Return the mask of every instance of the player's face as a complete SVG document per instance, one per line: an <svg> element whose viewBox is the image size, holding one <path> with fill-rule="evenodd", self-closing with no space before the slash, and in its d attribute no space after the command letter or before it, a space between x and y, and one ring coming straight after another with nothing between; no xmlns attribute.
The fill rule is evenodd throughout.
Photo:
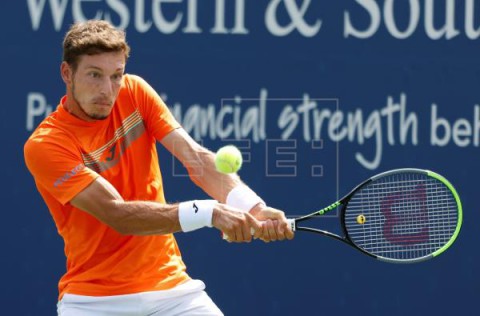
<svg viewBox="0 0 480 316"><path fill-rule="evenodd" d="M125 56L123 52L111 52L92 55L85 55L80 57L76 70L72 72L70 87L71 95L74 101L72 105L74 114L80 118L88 121L95 120L101 120L107 118L111 112L115 101L118 95L121 84L122 77L125 69Z"/></svg>

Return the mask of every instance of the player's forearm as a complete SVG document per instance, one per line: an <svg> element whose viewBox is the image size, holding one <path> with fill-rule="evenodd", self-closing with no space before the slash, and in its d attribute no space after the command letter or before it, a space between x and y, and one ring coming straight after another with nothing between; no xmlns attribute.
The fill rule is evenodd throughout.
<svg viewBox="0 0 480 316"><path fill-rule="evenodd" d="M215 167L215 156L216 155L196 142L182 129L178 129L173 131L161 140L162 144L181 161L187 169L192 180L209 195L218 201L227 204L243 211L249 211L262 200L251 190L242 183L237 174L224 174L217 171Z"/></svg>
<svg viewBox="0 0 480 316"><path fill-rule="evenodd" d="M147 201L125 201L113 186L103 178L99 176L92 183L79 193L70 201L71 205L90 214L99 220L122 234L133 235L167 234L182 230L189 231L203 227L212 225L212 218L213 208L219 204L212 200L203 201L194 201L198 203L184 202L176 205Z"/></svg>
<svg viewBox="0 0 480 316"><path fill-rule="evenodd" d="M119 232L126 235L159 235L177 232L177 231L190 232L205 227L215 227L220 230L225 232L230 236L235 236L234 242L242 242L251 240L251 230L256 231L260 229L260 225L251 215L231 210L227 205L221 204L214 200L197 200L193 201L187 201L174 205L163 204L152 202L141 202L135 201L118 203L117 208L114 210L116 215L110 218L108 222L110 226Z"/></svg>
<svg viewBox="0 0 480 316"><path fill-rule="evenodd" d="M126 235L140 235L167 234L181 231L181 227L178 218L178 205L166 204L162 204L157 202L137 201L132 201L126 202L122 201L114 202L114 210L110 214L107 224L120 233Z"/></svg>
<svg viewBox="0 0 480 316"><path fill-rule="evenodd" d="M197 150L197 160L195 160L200 162L195 164L196 168L189 167L189 173L192 180L208 194L215 199L219 201L256 216L265 206L264 201L242 182L237 174L225 174L221 173L216 170L214 161L215 157L213 153L205 149Z"/></svg>
<svg viewBox="0 0 480 316"><path fill-rule="evenodd" d="M242 183L237 174L225 174L221 173L216 170L214 161L215 157L213 153L204 148L198 148L195 153L195 158L190 161L194 161L189 164L187 168L191 179L210 196L222 203L226 202L228 193L238 185Z"/></svg>

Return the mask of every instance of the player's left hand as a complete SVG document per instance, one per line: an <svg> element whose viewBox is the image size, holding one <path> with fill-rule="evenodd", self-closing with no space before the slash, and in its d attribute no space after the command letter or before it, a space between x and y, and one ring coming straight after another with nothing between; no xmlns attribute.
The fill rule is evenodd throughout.
<svg viewBox="0 0 480 316"><path fill-rule="evenodd" d="M263 204L257 204L249 213L262 223L262 227L255 232L254 238L258 238L266 242L289 239L290 240L294 238L294 234L287 220L283 211L273 208L266 206Z"/></svg>

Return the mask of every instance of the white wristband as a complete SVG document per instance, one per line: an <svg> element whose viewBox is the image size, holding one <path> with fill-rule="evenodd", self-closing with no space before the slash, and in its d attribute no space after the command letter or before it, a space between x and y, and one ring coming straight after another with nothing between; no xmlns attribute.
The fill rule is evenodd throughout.
<svg viewBox="0 0 480 316"><path fill-rule="evenodd" d="M255 192L248 187L242 184L238 185L227 194L226 204L241 210L244 212L249 212L253 207L259 203L265 203Z"/></svg>
<svg viewBox="0 0 480 316"><path fill-rule="evenodd" d="M179 208L178 213L180 225L183 232L188 232L204 227L212 227L212 221L213 211L214 205L218 202L215 200L196 200L192 201L183 202L179 203Z"/></svg>

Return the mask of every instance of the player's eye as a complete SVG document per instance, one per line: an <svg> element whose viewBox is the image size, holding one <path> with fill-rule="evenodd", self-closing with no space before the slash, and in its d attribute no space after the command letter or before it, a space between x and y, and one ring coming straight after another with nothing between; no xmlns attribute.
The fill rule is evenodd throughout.
<svg viewBox="0 0 480 316"><path fill-rule="evenodd" d="M89 75L91 78L97 79L101 77L100 73L96 72L90 72Z"/></svg>
<svg viewBox="0 0 480 316"><path fill-rule="evenodd" d="M114 74L112 77L113 80L116 81L122 80L121 79L123 75L121 74Z"/></svg>

